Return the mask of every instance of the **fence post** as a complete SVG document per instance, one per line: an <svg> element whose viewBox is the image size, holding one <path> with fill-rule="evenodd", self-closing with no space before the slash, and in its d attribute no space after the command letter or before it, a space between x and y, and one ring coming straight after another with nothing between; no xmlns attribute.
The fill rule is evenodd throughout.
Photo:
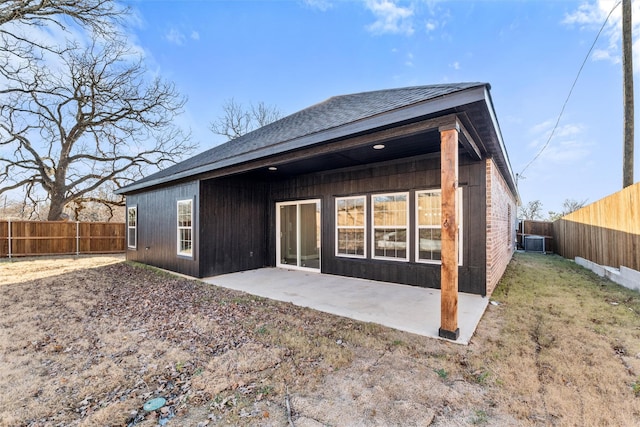
<svg viewBox="0 0 640 427"><path fill-rule="evenodd" d="M11 219L8 219L8 258L11 259L12 257L12 253L11 228Z"/></svg>
<svg viewBox="0 0 640 427"><path fill-rule="evenodd" d="M79 221L76 221L76 256L78 256L80 247L79 246Z"/></svg>

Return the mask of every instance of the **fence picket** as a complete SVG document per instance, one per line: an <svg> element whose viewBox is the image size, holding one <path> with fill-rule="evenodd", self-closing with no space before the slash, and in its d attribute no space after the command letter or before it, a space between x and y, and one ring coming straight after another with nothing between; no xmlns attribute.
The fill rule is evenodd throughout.
<svg viewBox="0 0 640 427"><path fill-rule="evenodd" d="M578 256L599 264L615 267L623 266L640 271L640 211L638 207L640 203L640 182L622 190L563 217L553 223L554 235L557 246L557 252L565 258L573 259Z"/></svg>
<svg viewBox="0 0 640 427"><path fill-rule="evenodd" d="M108 253L121 253L125 251L125 223L94 223L43 221L28 221L0 220L0 257L7 257L45 255Z"/></svg>

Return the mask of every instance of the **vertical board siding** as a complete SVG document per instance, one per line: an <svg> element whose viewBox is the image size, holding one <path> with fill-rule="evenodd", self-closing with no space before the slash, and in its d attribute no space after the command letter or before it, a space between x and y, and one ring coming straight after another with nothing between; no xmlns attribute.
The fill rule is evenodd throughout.
<svg viewBox="0 0 640 427"><path fill-rule="evenodd" d="M192 276L199 277L199 257L198 250L199 240L198 236L199 216L199 180L186 183L139 193L126 195L127 207L137 206L137 245L135 249L127 248L127 260L136 261ZM177 255L177 200L194 199L193 208L192 234L193 242L193 257L186 257Z"/></svg>
<svg viewBox="0 0 640 427"><path fill-rule="evenodd" d="M371 259L371 205L370 196L377 193L410 192L409 212L411 221L415 220L415 190L440 189L440 169L439 156L428 156L384 164L311 174L271 182L268 203L269 215L267 219L270 228L267 234L268 242L266 264L275 266L275 237L275 202L309 199L320 199L322 212L322 272L332 274L434 288L440 288L440 264L432 264ZM467 156L460 156L459 184L463 189L463 250L464 258L463 265L459 267L459 291L485 295L485 247L484 220L485 205L484 162L472 162ZM368 196L367 259L348 258L335 256L335 197L362 195ZM412 225L409 229L408 246L411 260L415 259L415 230Z"/></svg>
<svg viewBox="0 0 640 427"><path fill-rule="evenodd" d="M411 222L415 223L415 191L440 188L440 161L438 155L430 155L372 165L307 174L288 178L251 178L251 175L204 180L128 195L127 206L138 206L137 249L127 249L127 258L197 277L209 276L275 265L276 243L276 218L275 205L279 202L312 199L321 199L322 228L321 232L322 260L322 271L326 273L434 288L440 288L440 264L415 263L415 229L413 225L409 228L408 246L411 262L372 259L371 236L371 195L381 193L410 192L409 210ZM475 162L463 154L460 158L459 184L463 189L463 265L459 267L459 291L485 295L487 291L486 212L486 186L485 161ZM364 195L368 198L367 259L339 257L335 256L335 197ZM176 201L194 197L194 259L187 259L176 255Z"/></svg>
<svg viewBox="0 0 640 427"><path fill-rule="evenodd" d="M200 251L201 273L202 277L260 268L266 265L266 230L267 212L265 183L240 179L223 178L202 181L201 186L200 238L201 246Z"/></svg>
<svg viewBox="0 0 640 427"><path fill-rule="evenodd" d="M616 267L623 266L636 270L640 270L640 182L620 191L563 217L553 223L554 237L557 252L565 258L573 259L577 256L584 258L601 265Z"/></svg>
<svg viewBox="0 0 640 427"><path fill-rule="evenodd" d="M120 253L125 251L125 223L84 223L53 221L11 221L11 256L26 256L67 254ZM0 221L0 256L6 258L9 254L9 221Z"/></svg>

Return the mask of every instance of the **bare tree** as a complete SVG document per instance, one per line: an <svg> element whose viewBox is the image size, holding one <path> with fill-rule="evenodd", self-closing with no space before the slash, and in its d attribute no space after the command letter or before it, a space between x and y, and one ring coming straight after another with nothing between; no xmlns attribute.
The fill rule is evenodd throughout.
<svg viewBox="0 0 640 427"><path fill-rule="evenodd" d="M33 29L38 28L44 30L56 27L67 32L73 24L90 31L96 36L104 38L113 38L118 36L119 28L127 15L129 10L112 0L2 0L0 4L0 76L9 77L30 69L34 62L40 61L48 54L58 55L63 53L66 48L64 44L43 40L37 37Z"/></svg>
<svg viewBox="0 0 640 427"><path fill-rule="evenodd" d="M563 203L563 215L567 215L571 213L584 207L589 199L585 199L580 201L573 199L566 199Z"/></svg>
<svg viewBox="0 0 640 427"><path fill-rule="evenodd" d="M258 128L278 120L282 117L282 113L274 106L266 105L263 101L256 105L252 104L247 110L239 103L232 99L225 101L222 107L224 114L210 124L210 130L214 133L225 137L231 140L235 139Z"/></svg>
<svg viewBox="0 0 640 427"><path fill-rule="evenodd" d="M17 21L33 25L41 25L49 23L54 23L60 26L65 26L59 19L63 16L67 16L84 26L103 31L107 29L110 20L121 18L126 11L112 0L3 0L0 4L0 26L10 22Z"/></svg>
<svg viewBox="0 0 640 427"><path fill-rule="evenodd" d="M539 200L533 200L526 205L520 206L520 218L527 220L537 220L542 219L542 202Z"/></svg>
<svg viewBox="0 0 640 427"><path fill-rule="evenodd" d="M110 221L124 222L125 200L123 196L114 194L114 184L111 182L105 184L89 194L85 194L83 197L76 199L68 205L65 213L69 212L70 217L77 221L91 221L89 222L101 221L112 222Z"/></svg>
<svg viewBox="0 0 640 427"><path fill-rule="evenodd" d="M0 156L0 194L23 187L26 198L34 202L46 201L49 205L48 220L54 220L62 218L64 208L70 203L90 197L102 186L109 182L118 187L145 173L148 168L161 168L180 159L194 148L189 139L173 122L186 101L178 94L173 84L157 78L149 80L140 58L131 52L122 41L108 40L101 44L95 42L85 49L70 45L62 54L62 68L53 72L30 65L30 80L25 79L25 74L7 77L15 89L4 96L8 99L0 105L0 150L11 151L12 156Z"/></svg>
<svg viewBox="0 0 640 427"><path fill-rule="evenodd" d="M549 216L548 221L555 221L585 206L587 202L587 198L581 201L578 201L574 199L565 199L563 203L563 208L561 212L549 211Z"/></svg>

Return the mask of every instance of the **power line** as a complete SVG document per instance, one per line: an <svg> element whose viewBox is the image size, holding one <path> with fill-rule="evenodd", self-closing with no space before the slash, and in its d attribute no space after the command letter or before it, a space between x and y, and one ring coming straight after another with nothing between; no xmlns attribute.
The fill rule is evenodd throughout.
<svg viewBox="0 0 640 427"><path fill-rule="evenodd" d="M607 16L595 38L591 46L580 67L562 107L554 126L547 140L541 149L534 157L522 170L517 176L522 177L527 168L542 154L549 144L558 126L570 98L580 76L582 71L596 44L610 17L614 11L621 3L619 0L613 7Z"/></svg>

